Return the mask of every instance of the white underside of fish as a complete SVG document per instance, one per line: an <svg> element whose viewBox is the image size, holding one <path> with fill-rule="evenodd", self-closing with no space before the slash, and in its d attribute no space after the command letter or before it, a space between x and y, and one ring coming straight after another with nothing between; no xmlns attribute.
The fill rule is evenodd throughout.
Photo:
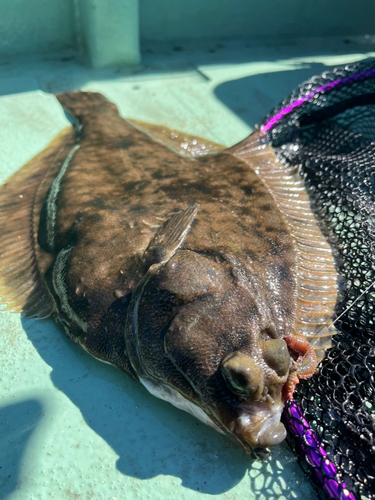
<svg viewBox="0 0 375 500"><path fill-rule="evenodd" d="M178 391L168 386L151 381L140 377L139 379L143 386L154 396L170 403L174 406L189 413L199 420L224 435L224 433L207 415L202 409L182 396Z"/></svg>
<svg viewBox="0 0 375 500"><path fill-rule="evenodd" d="M207 415L201 408L188 400L176 390L166 385L159 383L140 377L139 379L143 386L154 396L171 404L179 409L187 412L206 425L214 429L221 434L225 434ZM257 439L273 427L280 423L281 415L283 409L283 405L275 405L272 410L265 408L256 412L257 421L263 422L256 437ZM240 416L236 425L239 425L244 428L246 427L251 428L254 424L253 420L254 416L254 412L249 407L249 412L246 411ZM233 427L235 424L233 421Z"/></svg>

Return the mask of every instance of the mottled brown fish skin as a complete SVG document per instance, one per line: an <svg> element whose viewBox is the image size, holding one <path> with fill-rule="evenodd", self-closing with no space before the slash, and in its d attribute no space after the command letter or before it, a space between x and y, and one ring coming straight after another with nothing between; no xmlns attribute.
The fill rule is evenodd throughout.
<svg viewBox="0 0 375 500"><path fill-rule="evenodd" d="M244 404L250 404L253 395L238 395L224 383L220 365L227 356L237 351L255 359L264 373L257 401L266 402L268 397L280 405L280 390L286 379L287 371L279 377L264 359L264 342L271 339L281 339L293 331L296 295L294 244L284 220L267 189L259 178L245 163L226 153L196 158L183 158L141 133L122 119L114 106L100 96L92 94L66 94L58 97L63 106L74 113L82 125L75 152L61 180L57 196L54 247L49 249L56 257L50 275L51 289L59 306L57 320L69 334L94 356L114 364L137 380L134 358L129 361L131 341L124 345L123 332L131 293L154 262L144 258L145 252L159 227L174 214L195 203L199 204L198 212L178 252L149 281L140 299L135 357L140 357L144 376L167 383L206 411L217 426L227 431L241 414ZM239 438L247 448L250 444L238 432Z"/></svg>
<svg viewBox="0 0 375 500"><path fill-rule="evenodd" d="M53 316L69 336L95 357L114 365L136 380L174 390L203 410L213 426L238 440L247 452L280 442L286 433L279 422L282 407L281 390L288 377L291 359L283 337L293 334L297 293L295 244L282 215L266 187L249 165L227 152L196 158L183 157L154 141L121 118L116 107L99 94L72 93L58 96L59 102L79 120L75 142L49 188L40 217L39 236L40 252L50 256L51 267L44 269L44 279L56 305ZM172 248L177 240L172 234L177 220L186 225L178 248Z"/></svg>
<svg viewBox="0 0 375 500"><path fill-rule="evenodd" d="M194 159L182 158L152 140L126 123L108 101L88 106L84 98L85 94L81 95L82 115L77 111L76 98L73 93L75 115L81 120L83 127L79 141L80 147L74 156L61 182L57 208L55 253L67 247L74 241L74 257L70 257L69 278L71 293L75 290L77 296L85 294L88 317L93 321L105 311L113 301L115 289L125 295L133 289L147 269L148 263L142 263L142 256L158 227L174 213L195 202L200 205L197 217L183 244L182 249L233 256L238 259L269 288L270 281L281 292L279 308L287 314L277 318L281 337L293 324L293 305L295 296L294 275L295 255L288 229L269 192L256 174L244 163L225 153ZM69 110L69 94L58 98Z"/></svg>

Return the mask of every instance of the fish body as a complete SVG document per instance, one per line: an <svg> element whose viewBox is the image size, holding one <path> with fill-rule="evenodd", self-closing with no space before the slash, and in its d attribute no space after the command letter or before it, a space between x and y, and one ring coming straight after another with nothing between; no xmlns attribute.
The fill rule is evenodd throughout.
<svg viewBox="0 0 375 500"><path fill-rule="evenodd" d="M58 96L59 101L77 122L76 127L64 131L42 152L11 178L0 190L0 293L9 309L38 317L52 316L71 339L96 358L113 365L143 385L153 394L193 414L207 424L237 440L247 453L278 444L285 438L285 429L280 420L284 399L289 397L298 378L310 376L315 370L315 352L320 356L328 346L331 332L320 338L316 331L332 317L336 291L336 274L330 249L307 208L293 211L290 200L284 203L282 189L270 189L271 179L261 174L267 165L282 168L256 134L234 148L203 156L187 157L156 141L121 118L116 107L99 94L77 92ZM300 203L303 192L288 173L291 185ZM311 366L297 366L296 361L307 351ZM320 306L319 280L326 285L324 293L326 308ZM306 341L316 340L315 350ZM307 244L312 233L316 240Z"/></svg>

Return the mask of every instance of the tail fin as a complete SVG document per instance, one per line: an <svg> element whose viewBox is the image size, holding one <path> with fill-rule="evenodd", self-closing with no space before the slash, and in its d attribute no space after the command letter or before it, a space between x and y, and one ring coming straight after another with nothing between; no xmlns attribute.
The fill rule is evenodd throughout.
<svg viewBox="0 0 375 500"><path fill-rule="evenodd" d="M87 115L93 116L92 115L93 108L102 108L100 111L103 112L103 107L107 111L113 111L118 115L118 110L115 104L106 99L102 94L91 92L82 92L78 91L76 92L69 92L56 95L56 97L62 106L67 112L72 114L74 118L80 122L84 122Z"/></svg>

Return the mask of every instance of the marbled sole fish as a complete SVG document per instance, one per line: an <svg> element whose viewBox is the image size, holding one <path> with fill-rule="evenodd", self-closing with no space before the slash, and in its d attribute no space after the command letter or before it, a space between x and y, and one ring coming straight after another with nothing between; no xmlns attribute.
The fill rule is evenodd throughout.
<svg viewBox="0 0 375 500"><path fill-rule="evenodd" d="M77 126L64 130L51 144L5 183L0 190L0 295L9 310L43 318L51 315L71 339L96 358L113 365L144 385L151 393L187 411L209 425L239 442L247 453L278 444L285 438L285 427L279 422L284 400L290 397L299 378L311 377L330 342L331 331L319 332L333 315L337 291L337 277L331 251L312 214L307 195L297 175L278 162L271 148L264 143L258 131L235 147L213 154L201 155L203 148L191 147L166 138L150 126L147 135L120 117L116 107L99 94L76 92L58 96L60 103L77 119Z"/></svg>

